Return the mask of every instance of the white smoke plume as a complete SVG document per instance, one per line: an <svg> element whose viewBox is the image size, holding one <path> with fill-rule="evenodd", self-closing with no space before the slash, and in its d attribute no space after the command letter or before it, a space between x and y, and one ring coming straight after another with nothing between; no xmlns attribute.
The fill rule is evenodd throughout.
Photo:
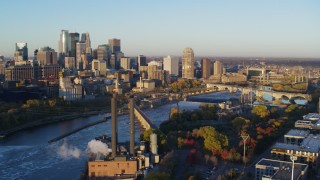
<svg viewBox="0 0 320 180"><path fill-rule="evenodd" d="M58 148L58 152L59 156L60 156L64 158L79 158L81 154L81 150L80 150L77 148L67 144L67 142L65 142Z"/></svg>
<svg viewBox="0 0 320 180"><path fill-rule="evenodd" d="M111 151L111 150L109 147L108 149L108 145L100 141L96 140L92 140L88 143L87 147L87 151L93 153L101 153L105 155L108 155Z"/></svg>

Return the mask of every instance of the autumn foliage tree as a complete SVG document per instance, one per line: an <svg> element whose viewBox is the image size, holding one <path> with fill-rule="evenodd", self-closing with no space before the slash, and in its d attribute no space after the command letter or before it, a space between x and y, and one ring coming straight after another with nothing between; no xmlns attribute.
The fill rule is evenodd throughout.
<svg viewBox="0 0 320 180"><path fill-rule="evenodd" d="M198 137L202 137L204 140L204 148L209 151L213 152L218 151L222 151L222 149L228 146L228 141L227 136L224 135L216 131L215 128L214 128L210 126L203 126L205 127L201 127L198 132Z"/></svg>
<svg viewBox="0 0 320 180"><path fill-rule="evenodd" d="M270 114L268 109L267 106L262 105L258 105L256 106L252 109L252 113L255 118L260 119L266 119L269 115Z"/></svg>

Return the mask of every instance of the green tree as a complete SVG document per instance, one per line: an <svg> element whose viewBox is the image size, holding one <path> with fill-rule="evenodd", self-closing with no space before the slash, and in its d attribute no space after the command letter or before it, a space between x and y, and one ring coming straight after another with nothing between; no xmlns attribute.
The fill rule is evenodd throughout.
<svg viewBox="0 0 320 180"><path fill-rule="evenodd" d="M257 118L264 119L268 117L269 116L269 112L266 106L262 105L259 105L255 106L252 110L252 114Z"/></svg>
<svg viewBox="0 0 320 180"><path fill-rule="evenodd" d="M233 121L232 119L232 124L235 129L239 132L242 128L244 126L248 123L250 123L250 120L248 120L242 117L236 117Z"/></svg>
<svg viewBox="0 0 320 180"><path fill-rule="evenodd" d="M210 126L203 126L205 127L201 127L198 132L199 135L198 136L202 137L204 140L204 147L209 151L213 152L217 151L221 151L223 148L228 146L228 140L226 135L221 134L215 130L216 129Z"/></svg>

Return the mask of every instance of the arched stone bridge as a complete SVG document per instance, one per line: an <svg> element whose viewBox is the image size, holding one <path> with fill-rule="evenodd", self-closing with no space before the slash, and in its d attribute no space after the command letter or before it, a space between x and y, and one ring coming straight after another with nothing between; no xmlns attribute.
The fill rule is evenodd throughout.
<svg viewBox="0 0 320 180"><path fill-rule="evenodd" d="M222 90L227 90L231 92L235 92L239 90L240 91L244 94L248 94L252 92L253 93L257 96L261 97L266 94L267 94L271 96L275 99L281 99L284 97L289 98L287 99L297 98L301 98L306 100L311 101L311 95L309 94L301 93L297 93L281 92L275 91L269 90L271 91L254 89L247 87L241 87L229 85L219 84L207 84L207 88L210 88L221 91Z"/></svg>

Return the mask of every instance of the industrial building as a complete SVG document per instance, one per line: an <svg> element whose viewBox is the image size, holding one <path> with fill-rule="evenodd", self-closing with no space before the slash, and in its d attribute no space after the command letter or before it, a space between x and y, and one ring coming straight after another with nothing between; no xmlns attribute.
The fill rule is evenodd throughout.
<svg viewBox="0 0 320 180"><path fill-rule="evenodd" d="M159 163L159 157L157 147L157 134L150 134L150 153L145 153L145 145L142 141L137 151L135 145L135 138L134 110L134 99L130 98L129 102L130 116L130 141L129 152L122 146L118 145L118 134L117 111L117 94L113 94L113 97L111 101L111 120L112 118L111 126L112 130L111 145L111 153L104 155L99 153L92 155L88 162L88 175L89 179L103 178L126 179L136 179L139 175L143 174L142 170L149 167L151 163Z"/></svg>

